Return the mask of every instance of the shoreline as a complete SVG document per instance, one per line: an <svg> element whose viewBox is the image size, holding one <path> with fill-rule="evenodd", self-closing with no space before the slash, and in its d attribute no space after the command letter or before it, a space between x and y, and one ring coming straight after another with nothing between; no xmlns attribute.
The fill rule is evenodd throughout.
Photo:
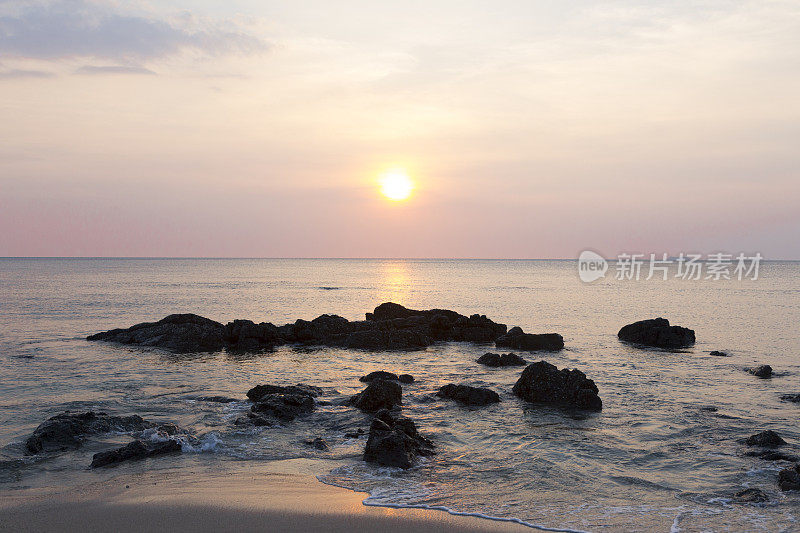
<svg viewBox="0 0 800 533"><path fill-rule="evenodd" d="M162 531L186 532L209 531L341 531L454 532L458 531L491 532L516 532L531 531L530 527L515 522L455 513L446 510L380 506L366 502L367 494L321 482L312 473L314 461L288 460L255 466L246 463L239 468L212 471L208 468L173 469L123 472L109 479L71 487L26 488L0 491L0 531L117 531L121 532Z"/></svg>

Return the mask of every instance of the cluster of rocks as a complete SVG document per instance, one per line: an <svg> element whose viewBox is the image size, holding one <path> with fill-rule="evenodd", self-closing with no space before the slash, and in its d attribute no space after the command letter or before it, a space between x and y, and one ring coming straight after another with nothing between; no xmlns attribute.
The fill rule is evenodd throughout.
<svg viewBox="0 0 800 533"><path fill-rule="evenodd" d="M397 467L405 469L412 467L418 457L432 456L435 452L433 442L418 433L415 423L410 419L393 415L388 409L382 409L376 413L370 427L369 434L363 456L364 461L385 466Z"/></svg>
<svg viewBox="0 0 800 533"><path fill-rule="evenodd" d="M123 416L113 416L106 413L89 411L82 413L65 412L51 417L37 427L25 443L26 453L30 454L53 453L79 449L89 437L112 432L133 433L154 430L159 435L175 435L181 430L173 424L158 424L148 421L137 415ZM146 442L138 439L117 449L94 454L91 467L109 466L123 462L172 453L180 453L181 444L175 438L165 438L157 442Z"/></svg>
<svg viewBox="0 0 800 533"><path fill-rule="evenodd" d="M602 402L598 394L598 389L593 380L587 378L584 373L576 369L559 369L555 366L545 361L539 361L527 366L514 386L513 391L515 395L529 402L547 404L599 412L602 408Z"/></svg>
<svg viewBox="0 0 800 533"><path fill-rule="evenodd" d="M679 326L671 326L668 320L663 318L657 318L635 322L622 327L618 333L618 338L623 341L642 345L665 348L682 348L690 346L695 343L695 330Z"/></svg>
<svg viewBox="0 0 800 533"><path fill-rule="evenodd" d="M739 442L747 446L756 448L756 450L745 452L744 456L755 457L771 461L782 461L795 463L793 466L780 470L778 477L778 487L783 491L800 490L800 457L776 449L788 444L776 431L766 430L740 440ZM766 495L759 489L746 489L759 492L747 493L752 499L744 500L739 496L746 491L736 494L734 499L758 503L768 500Z"/></svg>
<svg viewBox="0 0 800 533"><path fill-rule="evenodd" d="M462 341L478 343L493 342L507 332L506 325L494 322L483 315L465 316L453 311L440 309L426 310L412 310L398 304L389 302L380 305L362 321L350 321L340 316L325 314L310 321L298 320L291 324L276 326L270 323L255 323L249 320L235 320L225 325L194 314L173 314L157 322L138 324L126 329L116 329L89 336L87 340L116 342L124 344L164 348L177 352L217 351L223 349L248 352L262 350L285 344L301 344L375 350L391 349L406 350L420 349L439 341Z"/></svg>
<svg viewBox="0 0 800 533"><path fill-rule="evenodd" d="M537 334L530 334L526 333L519 327L514 327L505 334L496 339L495 343L498 348L502 347L514 349L534 351L538 350L551 351L557 351L564 348L564 344L563 337L559 334L555 333Z"/></svg>

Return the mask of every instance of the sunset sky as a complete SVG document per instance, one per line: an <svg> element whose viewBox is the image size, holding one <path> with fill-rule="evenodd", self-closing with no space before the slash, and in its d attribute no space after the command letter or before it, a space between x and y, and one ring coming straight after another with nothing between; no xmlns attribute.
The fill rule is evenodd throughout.
<svg viewBox="0 0 800 533"><path fill-rule="evenodd" d="M73 0L48 2L0 0L0 256L442 257L573 258L586 247L614 256L619 252L760 252L768 258L800 258L800 1L601 2L455 1L182 1L122 2ZM380 176L400 168L415 185L407 200L392 200L381 194Z"/></svg>

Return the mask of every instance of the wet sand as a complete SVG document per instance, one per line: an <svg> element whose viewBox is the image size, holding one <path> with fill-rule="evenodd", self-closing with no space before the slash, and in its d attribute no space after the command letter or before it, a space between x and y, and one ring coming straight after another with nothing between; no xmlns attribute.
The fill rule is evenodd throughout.
<svg viewBox="0 0 800 533"><path fill-rule="evenodd" d="M368 495L322 484L313 475L297 472L297 464L272 464L260 469L249 468L236 471L217 472L168 470L123 474L104 481L66 489L28 489L0 491L0 531L60 531L71 532L100 531L133 532L167 531L180 532L220 531L351 532L355 531L418 532L498 532L531 531L531 529L514 523L492 521L474 517L455 516L442 511L407 509L394 509L366 506L361 502Z"/></svg>

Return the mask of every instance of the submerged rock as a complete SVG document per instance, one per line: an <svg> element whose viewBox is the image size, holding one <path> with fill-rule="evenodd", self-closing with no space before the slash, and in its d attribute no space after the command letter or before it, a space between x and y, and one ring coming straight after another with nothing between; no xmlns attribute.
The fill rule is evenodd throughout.
<svg viewBox="0 0 800 533"><path fill-rule="evenodd" d="M756 488L746 488L734 494L733 499L742 503L762 503L768 501L769 498L763 490Z"/></svg>
<svg viewBox="0 0 800 533"><path fill-rule="evenodd" d="M123 416L112 416L102 412L74 413L66 412L53 416L38 426L25 443L26 453L35 454L42 452L55 452L76 449L80 447L85 440L87 436L114 431L126 432L135 431L156 427L154 423L146 421L137 415Z"/></svg>
<svg viewBox="0 0 800 533"><path fill-rule="evenodd" d="M527 361L515 353L507 353L501 354L491 353L487 353L477 359L477 363L492 367L519 366L523 366L527 364Z"/></svg>
<svg viewBox="0 0 800 533"><path fill-rule="evenodd" d="M598 389L593 380L587 378L584 373L578 370L559 369L553 365L544 361L538 361L527 366L514 386L513 391L515 395L529 402L540 403L597 411L602 410L602 402L598 395Z"/></svg>
<svg viewBox="0 0 800 533"><path fill-rule="evenodd" d="M321 451L325 451L329 450L329 446L326 440L320 437L315 437L317 438L305 440L303 443L314 448Z"/></svg>
<svg viewBox="0 0 800 533"><path fill-rule="evenodd" d="M772 448L782 446L787 442L774 431L770 430L765 430L740 441L742 443L749 446L758 446L766 448Z"/></svg>
<svg viewBox="0 0 800 533"><path fill-rule="evenodd" d="M479 406L501 402L499 395L495 392L487 388L476 387L460 384L449 384L440 388L437 394L440 397L454 400L466 405Z"/></svg>
<svg viewBox="0 0 800 533"><path fill-rule="evenodd" d="M780 470L778 480L779 488L783 491L796 490L800 490L800 465L795 465L792 467Z"/></svg>
<svg viewBox="0 0 800 533"><path fill-rule="evenodd" d="M302 384L283 386L267 384L259 385L252 388L247 392L247 396L251 401L256 402L260 401L263 397L273 394L303 394L315 398L322 394L322 389L318 387L309 385Z"/></svg>
<svg viewBox="0 0 800 533"><path fill-rule="evenodd" d="M402 404L402 388L398 382L391 380L387 380L378 378L370 382L368 386L361 392L351 397L349 401L350 404L365 412L374 412L384 409L390 410Z"/></svg>
<svg viewBox="0 0 800 533"><path fill-rule="evenodd" d="M409 384L414 382L415 380L414 376L413 376L409 374L400 374L398 377L399 382L403 384Z"/></svg>
<svg viewBox="0 0 800 533"><path fill-rule="evenodd" d="M798 456L774 450L767 449L765 450L751 451L744 454L745 456L756 457L770 461L779 461L796 462L800 461Z"/></svg>
<svg viewBox="0 0 800 533"><path fill-rule="evenodd" d="M728 353L721 351L720 351L715 350L708 353L712 356L723 357L728 357L729 355Z"/></svg>
<svg viewBox="0 0 800 533"><path fill-rule="evenodd" d="M147 443L137 440L117 449L94 454L91 465L92 468L115 465L126 461L139 460L160 455L181 452L181 444L172 438L163 442Z"/></svg>
<svg viewBox="0 0 800 533"><path fill-rule="evenodd" d="M780 399L784 401L786 401L794 403L800 403L800 393L790 393L792 394L787 394L781 395Z"/></svg>
<svg viewBox="0 0 800 533"><path fill-rule="evenodd" d="M192 314L171 315L157 322L139 324L126 329L117 329L89 336L88 340L108 341L143 346L152 346L179 352L217 351L225 348L232 351L255 352L285 344L301 344L375 350L412 350L424 348L438 341L491 342L506 333L506 326L494 322L482 315L465 316L453 311L438 309L421 311L409 309L393 302L378 305L373 313L366 313L367 320L351 322L341 316L324 314L310 321L300 320L281 326L265 323L257 324L248 320L236 320L224 326L218 322Z"/></svg>
<svg viewBox="0 0 800 533"><path fill-rule="evenodd" d="M225 327L221 324L212 320L193 314L172 314L157 322L151 323L141 323L126 329L117 329L89 336L86 340L114 342L150 347L156 347L178 352L198 352L217 351L225 347L224 336Z"/></svg>
<svg viewBox="0 0 800 533"><path fill-rule="evenodd" d="M759 365L759 366L747 369L748 372L753 375L762 379L771 378L773 374L773 368L769 365Z"/></svg>
<svg viewBox="0 0 800 533"><path fill-rule="evenodd" d="M563 337L559 334L555 333L539 334L532 334L526 333L519 327L514 327L505 334L495 340L495 345L499 348L503 347L521 350L536 351L540 350L549 351L557 351L564 348L564 344Z"/></svg>
<svg viewBox="0 0 800 533"><path fill-rule="evenodd" d="M428 439L418 434L415 424L411 419L401 417L397 418L393 417L389 411L384 409L378 412L371 425L363 456L365 461L385 466L399 467L405 469L410 468L419 456L429 456L435 454L433 443Z"/></svg>
<svg viewBox="0 0 800 533"><path fill-rule="evenodd" d="M661 318L657 318L637 322L624 326L618 333L618 338L623 341L650 346L666 348L680 348L689 346L695 343L695 334L694 330L679 326L671 326L668 320Z"/></svg>

